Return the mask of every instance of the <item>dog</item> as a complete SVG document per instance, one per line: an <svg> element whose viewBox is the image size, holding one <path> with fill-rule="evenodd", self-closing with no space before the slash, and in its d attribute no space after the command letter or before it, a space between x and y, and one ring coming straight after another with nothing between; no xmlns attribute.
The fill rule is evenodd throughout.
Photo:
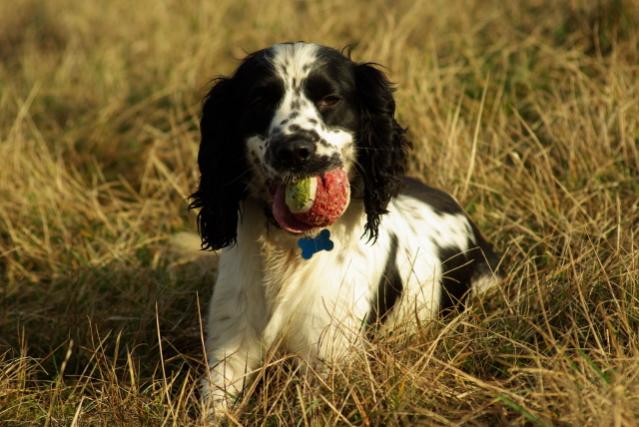
<svg viewBox="0 0 639 427"><path fill-rule="evenodd" d="M355 62L338 50L310 43L281 43L248 55L231 77L218 77L203 101L198 159L201 178L190 207L199 210L198 223L203 249L221 250L217 278L209 307L206 344L208 371L202 386L204 399L218 409L227 407L242 391L248 377L259 368L264 352L276 342L303 360L338 363L373 330L398 327L405 322L427 321L462 304L468 294L480 292L495 285L498 256L451 195L405 176L409 143L405 129L396 120L392 85L376 64ZM337 218L322 226L296 223L282 203L282 190L304 179L326 179L335 170L349 181L341 187L350 201ZM289 217L277 215L284 209Z"/></svg>

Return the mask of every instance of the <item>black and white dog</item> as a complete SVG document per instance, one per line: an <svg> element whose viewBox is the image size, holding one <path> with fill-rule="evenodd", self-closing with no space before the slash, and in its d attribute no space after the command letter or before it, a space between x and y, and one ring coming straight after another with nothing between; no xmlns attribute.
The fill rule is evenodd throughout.
<svg viewBox="0 0 639 427"><path fill-rule="evenodd" d="M206 399L219 409L241 391L248 376L259 367L263 353L276 342L307 360L337 362L374 327L395 327L404 321L429 320L463 300L467 293L476 293L495 284L496 254L454 199L446 193L404 176L409 145L404 129L394 120L395 106L390 83L379 69L368 63L355 63L335 49L301 42L280 44L248 55L231 78L218 78L205 99L201 121L201 142L198 161L202 177L191 206L200 209L198 219L203 248L223 249L207 322L208 375L203 386ZM329 227L333 250L319 252L303 260L298 245L300 236L284 231L272 217L273 187L300 177L319 176L333 168L345 169L351 186L351 203L342 216ZM320 229L308 230L303 236L316 236Z"/></svg>

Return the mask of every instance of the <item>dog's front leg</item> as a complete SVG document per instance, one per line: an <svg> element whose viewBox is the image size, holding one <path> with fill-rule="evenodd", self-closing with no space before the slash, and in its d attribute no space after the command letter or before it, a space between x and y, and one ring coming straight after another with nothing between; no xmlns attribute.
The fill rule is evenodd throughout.
<svg viewBox="0 0 639 427"><path fill-rule="evenodd" d="M207 340L208 372L203 381L202 388L203 402L207 408L212 409L217 413L224 411L242 391L260 362L263 350L261 337L265 318L263 296L259 287L246 282L237 283L237 276L231 281L222 267L210 304L207 326Z"/></svg>

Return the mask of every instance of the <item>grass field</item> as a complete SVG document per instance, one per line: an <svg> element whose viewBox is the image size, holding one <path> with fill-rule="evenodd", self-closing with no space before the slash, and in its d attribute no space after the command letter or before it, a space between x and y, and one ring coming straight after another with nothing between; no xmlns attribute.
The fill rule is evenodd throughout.
<svg viewBox="0 0 639 427"><path fill-rule="evenodd" d="M230 425L533 425L630 426L639 424L639 2L631 0L429 1L154 1L13 0L0 2L0 425L187 425L200 423L196 381L203 369L200 316L211 293L215 272L202 261L192 262L177 254L171 236L195 229L194 213L187 211L188 195L196 188L199 103L214 75L231 72L245 53L278 41L305 40L340 47L354 43L353 58L381 63L397 86L398 115L413 139L410 173L453 193L503 254L504 286L488 301L453 318L425 325L413 334L377 338L365 355L318 378L299 375L285 357L271 360L255 393L248 394L226 421Z"/></svg>

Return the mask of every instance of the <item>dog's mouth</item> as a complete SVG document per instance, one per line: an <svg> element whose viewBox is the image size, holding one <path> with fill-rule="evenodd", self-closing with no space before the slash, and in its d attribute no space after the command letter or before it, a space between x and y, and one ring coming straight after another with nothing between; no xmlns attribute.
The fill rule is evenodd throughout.
<svg viewBox="0 0 639 427"><path fill-rule="evenodd" d="M276 183L271 186L271 192L273 197L272 212L273 218L282 229L294 234L301 234L316 228L326 227L337 221L347 209L350 201L350 185L347 173L343 169L339 168L328 171L316 176L294 179L289 181Z"/></svg>

